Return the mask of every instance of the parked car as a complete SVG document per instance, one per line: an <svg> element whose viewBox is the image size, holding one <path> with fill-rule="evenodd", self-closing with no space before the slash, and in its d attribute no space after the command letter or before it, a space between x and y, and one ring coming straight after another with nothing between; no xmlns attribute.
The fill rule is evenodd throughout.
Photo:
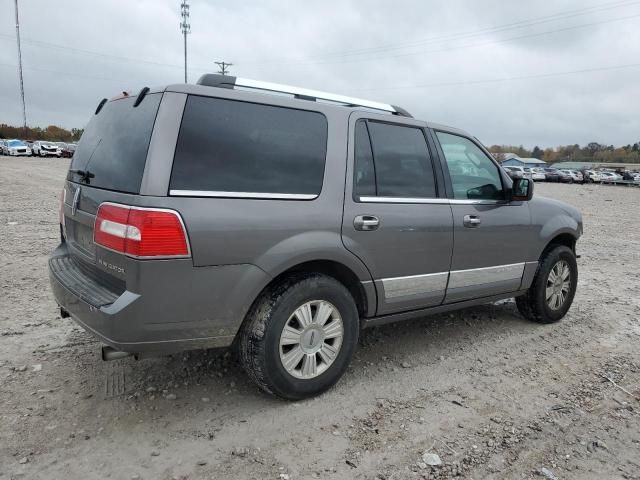
<svg viewBox="0 0 640 480"><path fill-rule="evenodd" d="M55 145L59 148L61 152L66 148L67 144L64 142L54 142Z"/></svg>
<svg viewBox="0 0 640 480"><path fill-rule="evenodd" d="M578 171L567 169L565 169L559 170L566 175L568 175L571 179L570 183L580 183L580 184L584 183L584 178L582 173Z"/></svg>
<svg viewBox="0 0 640 480"><path fill-rule="evenodd" d="M600 174L598 171L594 170L586 170L585 172L588 179L593 182L598 182L600 179Z"/></svg>
<svg viewBox="0 0 640 480"><path fill-rule="evenodd" d="M535 167L531 169L532 175L532 179L535 181L544 181L546 180L546 176L544 170L544 169L536 167Z"/></svg>
<svg viewBox="0 0 640 480"><path fill-rule="evenodd" d="M72 143L65 143L63 148L61 150L61 155L62 157L71 158L76 148L76 144Z"/></svg>
<svg viewBox="0 0 640 480"><path fill-rule="evenodd" d="M50 284L63 316L69 316L104 343L103 358L110 359L136 354L234 345L249 376L265 391L290 399L301 399L326 391L343 375L356 348L360 329L514 297L522 316L544 324L560 320L570 308L578 284L575 245L583 231L580 211L559 201L533 195L534 182L524 177L512 181L478 139L461 130L415 119L403 109L388 104L219 75L203 75L196 85L178 84L101 102L88 124L71 163L60 200L61 242L49 259Z"/></svg>
<svg viewBox="0 0 640 480"><path fill-rule="evenodd" d="M531 169L529 168L518 166L504 166L504 168L508 171L506 172L512 176L512 178L516 178L510 173L516 173L519 177L524 178L532 178Z"/></svg>
<svg viewBox="0 0 640 480"><path fill-rule="evenodd" d="M633 182L637 180L635 179L640 177L640 174L637 172L625 170L621 174L622 180Z"/></svg>
<svg viewBox="0 0 640 480"><path fill-rule="evenodd" d="M14 139L6 141L7 145L6 154L12 156L31 156L32 154L31 150L23 140Z"/></svg>
<svg viewBox="0 0 640 480"><path fill-rule="evenodd" d="M622 176L614 172L602 171L600 172L599 173L599 181L602 182L609 183L613 183L622 181Z"/></svg>
<svg viewBox="0 0 640 480"><path fill-rule="evenodd" d="M559 182L570 183L572 180L570 176L555 168L547 168L543 168L546 177L546 181L551 182Z"/></svg>
<svg viewBox="0 0 640 480"><path fill-rule="evenodd" d="M53 156L60 157L61 153L59 146L51 142L43 141L36 141L33 145L33 154L43 157L46 156Z"/></svg>

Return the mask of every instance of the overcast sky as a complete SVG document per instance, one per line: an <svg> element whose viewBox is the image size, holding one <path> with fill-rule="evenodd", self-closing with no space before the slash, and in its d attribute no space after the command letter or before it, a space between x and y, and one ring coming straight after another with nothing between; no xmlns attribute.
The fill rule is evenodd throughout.
<svg viewBox="0 0 640 480"><path fill-rule="evenodd" d="M487 0L408 1L398 0L246 1L242 2L191 0L191 34L188 38L190 83L203 73L217 71L214 60L232 61L231 74L378 100L402 106L421 119L458 126L472 132L486 144L522 144L529 147L591 142L621 145L640 141L640 1L582 0L529 1ZM179 27L180 0L111 0L102 2L81 0L20 0L20 19L28 125L37 126L56 124L69 128L84 126L100 99L122 91L183 81L183 45ZM0 123L21 124L13 0L0 0Z"/></svg>

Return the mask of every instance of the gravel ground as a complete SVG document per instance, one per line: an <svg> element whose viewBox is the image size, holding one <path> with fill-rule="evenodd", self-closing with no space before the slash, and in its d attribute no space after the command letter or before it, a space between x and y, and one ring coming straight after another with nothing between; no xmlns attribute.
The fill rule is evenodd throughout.
<svg viewBox="0 0 640 480"><path fill-rule="evenodd" d="M69 319L61 319L48 287L46 261L58 238L58 199L68 160L3 158L0 164L0 478L231 479L326 479L503 478L640 478L640 225L637 221L640 189L609 186L538 184L535 193L557 198L582 208L586 233L579 243L580 282L574 305L565 319L555 325L537 325L524 321L510 301L368 330L344 379L333 389L319 398L297 403L282 402L258 392L226 351L202 351L138 361L127 359L104 363L99 358L99 344Z"/></svg>

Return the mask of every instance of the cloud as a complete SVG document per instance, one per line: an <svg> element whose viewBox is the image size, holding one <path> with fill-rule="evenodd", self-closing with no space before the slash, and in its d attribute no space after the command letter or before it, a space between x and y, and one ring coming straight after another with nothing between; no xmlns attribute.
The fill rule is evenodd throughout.
<svg viewBox="0 0 640 480"><path fill-rule="evenodd" d="M606 68L640 63L640 3L621 0L587 4L577 0L562 0L554 2L461 1L435 2L370 0L282 1L214 2L192 0L189 43L189 77L192 82L202 73L216 71L215 60L233 62L232 74L364 97L400 105L421 119L455 125L468 130L487 144L502 143L547 146L594 141L610 144L626 144L640 140L640 119L636 111L640 101L640 67ZM182 82L183 45L179 29L179 1L131 1L90 2L67 0L63 4L36 0L20 3L25 87L29 125L56 124L71 128L84 125L100 99L124 90ZM20 124L21 118L12 5L5 4L5 15L0 18L0 122Z"/></svg>

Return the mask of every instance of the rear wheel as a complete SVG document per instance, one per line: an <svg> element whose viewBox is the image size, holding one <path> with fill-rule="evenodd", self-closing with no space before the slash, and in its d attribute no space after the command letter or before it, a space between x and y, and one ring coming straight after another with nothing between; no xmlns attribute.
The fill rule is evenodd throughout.
<svg viewBox="0 0 640 480"><path fill-rule="evenodd" d="M241 361L248 374L257 385L265 391L287 399L296 400L320 394L335 384L347 368L357 344L359 329L358 313L353 297L341 283L330 277L318 273L289 278L268 291L254 304L249 313L238 344Z"/></svg>
<svg viewBox="0 0 640 480"><path fill-rule="evenodd" d="M515 298L518 309L523 316L529 320L541 323L553 323L564 317L571 306L576 291L578 276L577 262L573 250L565 246L559 245L549 249L544 253L531 286L525 295Z"/></svg>

